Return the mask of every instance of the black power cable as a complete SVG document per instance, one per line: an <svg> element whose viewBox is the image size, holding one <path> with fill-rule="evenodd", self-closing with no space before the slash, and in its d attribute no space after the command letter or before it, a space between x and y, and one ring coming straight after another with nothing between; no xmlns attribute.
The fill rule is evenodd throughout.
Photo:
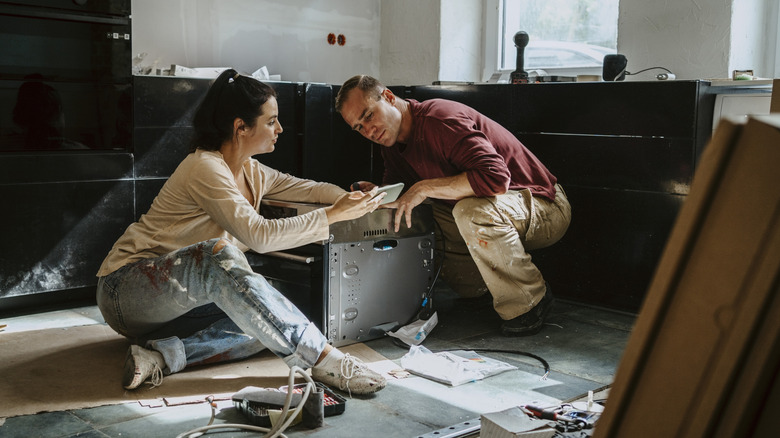
<svg viewBox="0 0 780 438"><path fill-rule="evenodd" d="M442 245L441 257L433 279L428 289L424 294L420 310L410 323L417 319L427 320L434 314L433 305L433 294L436 283L442 270L445 258L445 240L443 231L439 223L434 219L434 224L440 232ZM436 245L435 243L436 237L434 234L434 255ZM435 255L434 257L434 265L435 263Z"/></svg>
<svg viewBox="0 0 780 438"><path fill-rule="evenodd" d="M496 353L515 354L530 357L537 360L543 365L545 372L541 379L547 380L546 379L550 372L550 367L547 361L542 357L532 353L516 350L497 349L479 348L475 349L471 348L460 348L463 350L473 351L477 353ZM434 352L440 352L451 351L453 350L439 350Z"/></svg>
<svg viewBox="0 0 780 438"><path fill-rule="evenodd" d="M656 66L658 67L652 67L646 68L635 72L631 72L625 71L626 75L634 75L647 71L655 69L660 69L664 70L669 73L672 73L672 71L664 67Z"/></svg>
<svg viewBox="0 0 780 438"><path fill-rule="evenodd" d="M671 80L676 79L676 75L670 70L664 67L656 66L658 67L651 67L640 70L635 72L631 72L625 71L625 75L636 75L640 73L645 72L650 70L659 69L666 71L668 73L661 73L656 75L656 79L661 80Z"/></svg>

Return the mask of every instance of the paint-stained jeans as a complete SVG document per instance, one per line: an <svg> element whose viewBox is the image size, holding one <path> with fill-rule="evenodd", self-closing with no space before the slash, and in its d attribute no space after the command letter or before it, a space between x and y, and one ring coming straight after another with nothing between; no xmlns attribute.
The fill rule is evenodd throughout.
<svg viewBox="0 0 780 438"><path fill-rule="evenodd" d="M132 263L98 280L97 295L98 306L107 324L119 333L142 345L160 352L166 360L166 373L176 373L187 366L245 358L267 348L280 357L291 367L311 368L328 342L320 331L287 299L260 275L253 272L242 252L235 245L227 244L214 255L214 247L220 239L213 239L184 248L163 256Z"/></svg>
<svg viewBox="0 0 780 438"><path fill-rule="evenodd" d="M545 293L545 282L541 273L531 260L531 256L527 251L552 245L564 235L571 220L571 207L561 186L556 184L556 198L554 202L538 197L533 197L529 190L511 190L504 194L492 197L474 197L461 199L453 208L441 203L434 203L434 215L444 236L445 254L442 277L461 297L472 297L482 295L486 288L492 294L494 308L502 319L508 320L527 312L541 300Z"/></svg>

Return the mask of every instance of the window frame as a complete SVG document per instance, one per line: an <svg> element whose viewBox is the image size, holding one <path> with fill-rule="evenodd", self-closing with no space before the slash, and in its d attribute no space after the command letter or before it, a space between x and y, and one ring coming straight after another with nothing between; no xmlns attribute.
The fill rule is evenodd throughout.
<svg viewBox="0 0 780 438"><path fill-rule="evenodd" d="M484 54L482 80L488 81L496 74L500 74L499 82L507 81L514 67L501 69L500 67L503 57L503 32L504 24L503 20L504 0L484 0L484 33L483 37L484 45ZM601 76L603 67L552 67L543 69L549 75L569 76L586 75L596 75Z"/></svg>
<svg viewBox="0 0 780 438"><path fill-rule="evenodd" d="M484 4L485 9L483 14L484 20L484 34L483 38L484 44L484 56L482 78L483 81L487 81L495 73L499 72L500 61L501 57L501 19L503 7L503 0L486 0Z"/></svg>
<svg viewBox="0 0 780 438"><path fill-rule="evenodd" d="M770 35L774 35L774 38L767 38L766 57L767 60L771 60L768 67L772 78L780 78L780 6L778 3L768 2L767 4L770 9L768 15L768 32Z"/></svg>

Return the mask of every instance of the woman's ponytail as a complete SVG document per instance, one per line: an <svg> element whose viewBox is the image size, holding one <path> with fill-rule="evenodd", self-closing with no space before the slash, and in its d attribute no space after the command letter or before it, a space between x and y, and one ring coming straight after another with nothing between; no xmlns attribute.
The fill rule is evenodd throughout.
<svg viewBox="0 0 780 438"><path fill-rule="evenodd" d="M249 76L242 75L233 69L226 69L215 79L197 110L193 119L195 134L190 150L192 152L199 148L207 150L217 150L233 136L233 123L236 118L241 118L247 126L253 127L256 121L261 114L261 106L272 97L276 97L275 91L269 86Z"/></svg>

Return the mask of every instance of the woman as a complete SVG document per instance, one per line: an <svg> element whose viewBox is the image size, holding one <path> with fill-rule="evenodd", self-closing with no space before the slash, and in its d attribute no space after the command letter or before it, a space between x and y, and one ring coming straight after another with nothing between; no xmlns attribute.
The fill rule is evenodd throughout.
<svg viewBox="0 0 780 438"><path fill-rule="evenodd" d="M109 253L98 273L97 303L108 325L133 341L126 359L122 386L132 390L151 377L152 386L162 384L162 375L178 372L188 366L245 358L267 347L289 365L312 370L312 376L323 383L358 394L374 393L386 385L385 379L350 356L329 345L320 331L290 302L250 268L243 252L249 249L259 252L276 251L328 239L330 223L357 218L377 208L381 195L372 201L372 193L346 192L335 185L300 179L262 165L251 156L271 152L281 130L275 91L267 85L229 68L214 81L194 118L195 138L192 149L163 187L148 212L128 228ZM332 204L299 217L269 220L257 213L263 197L296 201Z"/></svg>

